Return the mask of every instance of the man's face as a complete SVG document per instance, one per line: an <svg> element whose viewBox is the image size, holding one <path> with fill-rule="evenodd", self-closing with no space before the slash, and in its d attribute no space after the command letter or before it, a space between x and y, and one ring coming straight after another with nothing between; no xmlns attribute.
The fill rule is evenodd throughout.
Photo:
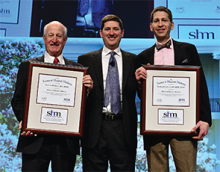
<svg viewBox="0 0 220 172"><path fill-rule="evenodd" d="M46 33L43 37L46 50L51 56L57 57L62 53L63 47L64 47L67 40L67 36L64 40L64 31L62 25L57 23L53 23L49 25L48 26L46 32Z"/></svg>
<svg viewBox="0 0 220 172"><path fill-rule="evenodd" d="M158 42L163 43L164 43L169 39L170 35L170 31L173 30L174 24L175 23L171 22L169 18L167 13L163 11L157 11L153 16L153 20L151 24L150 23L150 27L151 31L153 31L156 37Z"/></svg>
<svg viewBox="0 0 220 172"><path fill-rule="evenodd" d="M108 21L104 23L104 26L102 30L100 30L100 37L102 37L105 45L108 49L113 50L114 50L119 47L119 45L120 41L124 34L124 30L121 30L121 29L118 22L114 21Z"/></svg>

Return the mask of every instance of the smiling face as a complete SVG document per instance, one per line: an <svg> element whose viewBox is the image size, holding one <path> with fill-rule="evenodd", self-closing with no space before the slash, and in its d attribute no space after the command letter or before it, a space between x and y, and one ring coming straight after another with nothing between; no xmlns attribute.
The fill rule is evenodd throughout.
<svg viewBox="0 0 220 172"><path fill-rule="evenodd" d="M108 21L104 23L104 26L102 30L100 30L100 37L102 37L105 45L108 49L113 50L114 50L119 47L119 44L121 39L124 35L124 30L121 30L121 29L118 22L114 21Z"/></svg>
<svg viewBox="0 0 220 172"><path fill-rule="evenodd" d="M67 40L67 37L64 38L64 29L62 25L63 24L57 23L51 23L47 26L45 35L43 35L44 42L46 50L51 56L57 57L62 53L63 47L64 47Z"/></svg>
<svg viewBox="0 0 220 172"><path fill-rule="evenodd" d="M170 31L173 30L174 26L174 23L170 21L170 20L167 13L163 11L159 11L155 12L153 16L153 20L151 24L150 22L150 27L151 31L153 31L157 39L157 41L163 44L169 39L170 35Z"/></svg>

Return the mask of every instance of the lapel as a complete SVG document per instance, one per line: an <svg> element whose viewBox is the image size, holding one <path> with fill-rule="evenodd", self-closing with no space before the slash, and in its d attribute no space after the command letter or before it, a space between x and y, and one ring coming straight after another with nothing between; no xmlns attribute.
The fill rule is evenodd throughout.
<svg viewBox="0 0 220 172"><path fill-rule="evenodd" d="M182 63L182 53L183 55L182 51L181 46L180 48L179 42L178 42L174 40L173 41L174 51L175 65L181 65Z"/></svg>
<svg viewBox="0 0 220 172"><path fill-rule="evenodd" d="M149 58L149 60L145 63L148 64L150 63L150 65L154 65L154 53L156 44L154 44L149 50L149 56L148 54ZM146 59L147 59L147 58L146 57Z"/></svg>
<svg viewBox="0 0 220 172"><path fill-rule="evenodd" d="M37 56L36 61L44 62L44 55L40 57L38 57Z"/></svg>
<svg viewBox="0 0 220 172"><path fill-rule="evenodd" d="M93 68L94 69L97 76L98 81L102 89L104 89L103 84L103 79L102 64L102 47L100 50L96 51L92 54L92 58Z"/></svg>
<svg viewBox="0 0 220 172"><path fill-rule="evenodd" d="M122 55L122 63L123 67L122 65L123 70L122 79L123 77L122 84L122 90L123 90L126 84L129 73L131 62L132 64L131 59L132 61L130 54L122 50L121 49Z"/></svg>
<svg viewBox="0 0 220 172"><path fill-rule="evenodd" d="M148 63L150 63L150 65L154 65L154 52L156 45L155 43L150 49L149 54L149 56L150 58Z"/></svg>
<svg viewBox="0 0 220 172"><path fill-rule="evenodd" d="M71 65L68 59L67 59L63 57L65 64L66 65Z"/></svg>

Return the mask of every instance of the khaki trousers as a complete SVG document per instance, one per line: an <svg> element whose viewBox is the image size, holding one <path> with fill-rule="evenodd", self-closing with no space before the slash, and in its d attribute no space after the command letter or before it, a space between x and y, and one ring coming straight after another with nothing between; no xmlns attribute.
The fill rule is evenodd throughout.
<svg viewBox="0 0 220 172"><path fill-rule="evenodd" d="M148 170L150 172L169 172L169 157L168 153L169 149L169 145L170 145L172 154L173 154L174 161L176 168L177 172L195 172L196 170L196 166L197 146L197 140L177 140L177 139L173 137L168 137L154 136L149 140L150 144L147 150Z"/></svg>

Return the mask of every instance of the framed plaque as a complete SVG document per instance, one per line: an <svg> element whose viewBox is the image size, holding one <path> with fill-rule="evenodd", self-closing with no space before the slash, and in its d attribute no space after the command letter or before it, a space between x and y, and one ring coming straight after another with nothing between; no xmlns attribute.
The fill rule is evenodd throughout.
<svg viewBox="0 0 220 172"><path fill-rule="evenodd" d="M191 132L192 129L196 124L199 120L200 112L200 67L194 66L161 66L147 65L143 66L147 72L147 79L142 81L141 92L141 133L144 135L168 135L185 136L189 136L198 135L198 132Z"/></svg>
<svg viewBox="0 0 220 172"><path fill-rule="evenodd" d="M49 134L66 135L79 137L83 137L83 127L84 117L86 98L86 89L83 83L83 78L87 73L88 68L75 66L56 65L48 63L47 64L39 62L29 62L28 76L27 81L27 86L24 112L23 127L23 131L30 131L34 133L43 134Z"/></svg>

